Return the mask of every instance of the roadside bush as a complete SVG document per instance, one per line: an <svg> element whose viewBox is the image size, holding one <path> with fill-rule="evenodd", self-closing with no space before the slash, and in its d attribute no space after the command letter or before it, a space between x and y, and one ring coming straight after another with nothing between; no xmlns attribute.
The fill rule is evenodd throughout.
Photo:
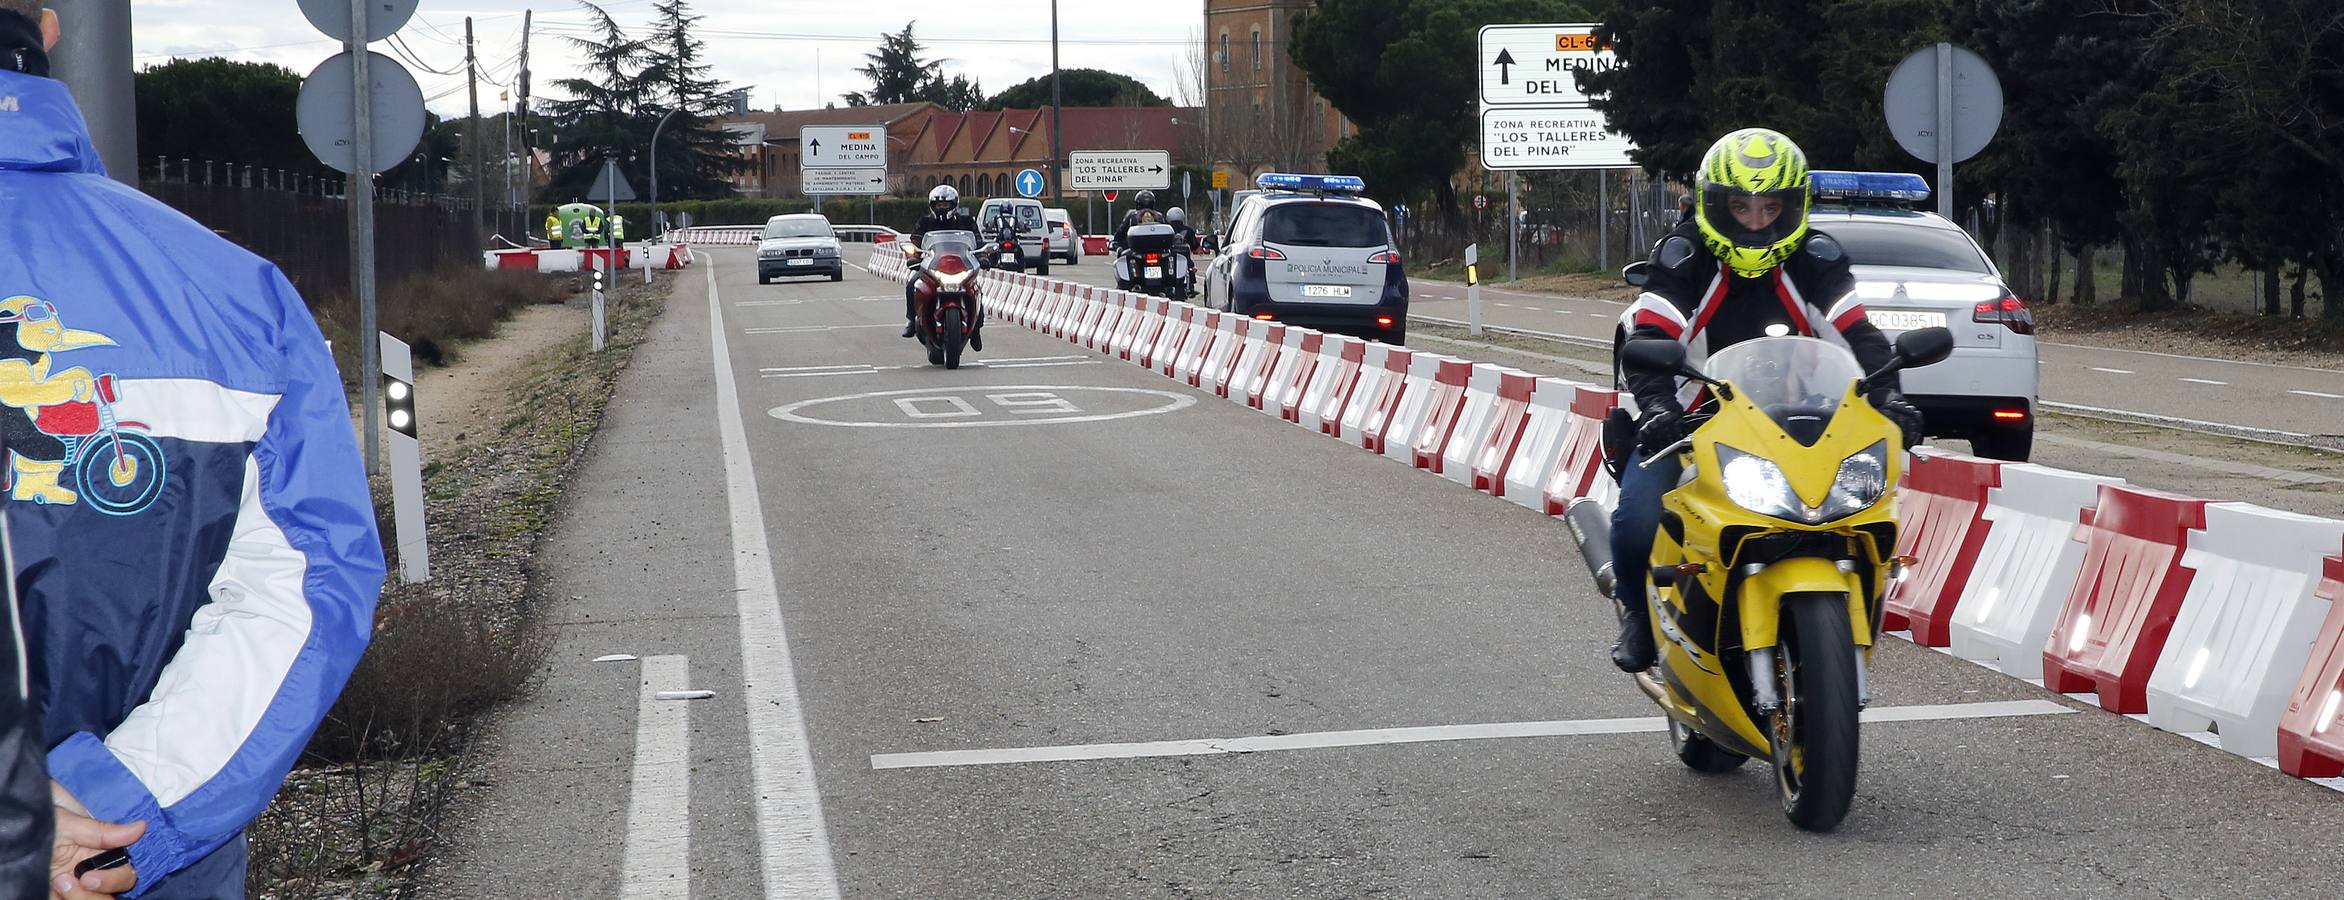
<svg viewBox="0 0 2344 900"><path fill-rule="evenodd" d="M524 306L564 301L573 291L574 277L460 266L407 277L380 290L377 297L378 328L409 343L419 365L441 365L453 359L458 343L492 337L499 323ZM334 351L347 387L354 387L360 367L356 305L345 293L311 300L311 307Z"/></svg>

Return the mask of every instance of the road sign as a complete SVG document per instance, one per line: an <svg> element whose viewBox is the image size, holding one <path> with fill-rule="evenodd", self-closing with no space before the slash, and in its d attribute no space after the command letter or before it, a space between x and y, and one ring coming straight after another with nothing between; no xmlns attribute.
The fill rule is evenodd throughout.
<svg viewBox="0 0 2344 900"><path fill-rule="evenodd" d="M801 193L807 196L878 195L886 192L886 170L882 168L813 168L801 170Z"/></svg>
<svg viewBox="0 0 2344 900"><path fill-rule="evenodd" d="M1909 54L1894 71L1885 89L1884 114L1893 136L1904 150L1938 166L1937 193L1939 215L1950 218L1954 213L1952 164L1969 158L1984 148L1998 129L2004 100L1998 79L1985 61L1974 53L1944 42Z"/></svg>
<svg viewBox="0 0 2344 900"><path fill-rule="evenodd" d="M1628 155L1634 146L1626 137L1607 130L1603 114L1591 110L1564 108L1489 108L1482 113L1481 152L1483 167L1495 170L1536 169L1607 168L1634 166Z"/></svg>
<svg viewBox="0 0 2344 900"><path fill-rule="evenodd" d="M1480 194L1476 194L1473 201L1474 207L1478 210L1486 210L1488 203L1486 195Z"/></svg>
<svg viewBox="0 0 2344 900"><path fill-rule="evenodd" d="M1229 173L1224 170L1216 170L1212 173L1211 180L1211 187L1216 190L1226 189L1228 187Z"/></svg>
<svg viewBox="0 0 2344 900"><path fill-rule="evenodd" d="M297 122L304 143L320 161L337 170L351 174L356 167L354 147L355 113L353 59L349 53L340 53L319 64L304 81L296 101ZM376 174L402 163L420 140L426 123L424 100L419 85L406 69L390 57L369 51L368 78L371 85L371 164Z"/></svg>
<svg viewBox="0 0 2344 900"><path fill-rule="evenodd" d="M1074 190L1169 190L1171 165L1168 152L1160 150L1108 150L1104 151L1075 151L1071 153L1066 176L1068 188Z"/></svg>
<svg viewBox="0 0 2344 900"><path fill-rule="evenodd" d="M887 136L883 125L861 126L805 126L801 127L799 160L801 169L831 168L887 168Z"/></svg>
<svg viewBox="0 0 2344 900"><path fill-rule="evenodd" d="M1579 71L1608 71L1621 65L1610 46L1598 44L1592 24L1483 25L1479 33L1481 103L1491 106L1504 105L1586 107L1589 97L1578 88L1574 74Z"/></svg>
<svg viewBox="0 0 2344 900"><path fill-rule="evenodd" d="M298 6L314 28L337 41L348 42L350 38L352 5L348 0L297 0ZM419 0L368 0L369 9L367 15L368 32L364 44L379 41L399 31L411 18L419 5Z"/></svg>
<svg viewBox="0 0 2344 900"><path fill-rule="evenodd" d="M1114 190L1106 190L1104 193L1104 199L1110 202L1117 200L1118 196L1118 192Z"/></svg>
<svg viewBox="0 0 2344 900"><path fill-rule="evenodd" d="M1634 165L1628 156L1634 145L1624 137L1610 131L1604 114L1590 109L1590 98L1577 84L1577 73L1617 69L1621 64L1610 46L1595 37L1595 24L1561 24L1484 25L1479 32L1478 61L1480 74L1481 156L1483 167L1494 170L1612 168Z"/></svg>
<svg viewBox="0 0 2344 900"><path fill-rule="evenodd" d="M637 200L638 196L628 179L613 164L605 164L584 196L588 201L629 202Z"/></svg>
<svg viewBox="0 0 2344 900"><path fill-rule="evenodd" d="M1037 198L1044 192L1045 180L1041 172L1033 168L1026 168L1019 171L1015 179L1015 186L1020 196L1027 198Z"/></svg>
<svg viewBox="0 0 2344 900"><path fill-rule="evenodd" d="M1899 64L1888 81L1884 97L1884 114L1892 134L1902 149L1925 162L1938 162L1938 75L1937 50L1933 45L1914 52ZM1979 153L1997 132L2003 109L2003 95L1998 79L1986 61L1967 49L1946 44L1951 56L1951 114L1952 162L1961 162Z"/></svg>

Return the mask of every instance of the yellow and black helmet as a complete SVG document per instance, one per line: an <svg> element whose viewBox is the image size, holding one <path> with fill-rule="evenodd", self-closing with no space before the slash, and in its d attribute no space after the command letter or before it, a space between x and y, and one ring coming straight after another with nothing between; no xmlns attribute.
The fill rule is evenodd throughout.
<svg viewBox="0 0 2344 900"><path fill-rule="evenodd" d="M1712 145L1703 158L1698 172L1700 201L1696 210L1697 224L1710 251L1743 277L1759 277L1789 258L1807 234L1811 195L1809 168L1803 152L1787 137L1770 129L1750 128L1729 133ZM1761 228L1749 228L1733 215L1730 205L1735 197L1780 201L1780 214Z"/></svg>

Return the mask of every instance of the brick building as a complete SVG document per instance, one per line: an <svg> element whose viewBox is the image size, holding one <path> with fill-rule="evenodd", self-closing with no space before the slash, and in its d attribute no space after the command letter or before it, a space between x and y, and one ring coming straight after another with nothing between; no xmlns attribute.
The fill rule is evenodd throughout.
<svg viewBox="0 0 2344 900"><path fill-rule="evenodd" d="M1325 153L1352 131L1349 122L1311 89L1308 78L1287 52L1295 16L1309 8L1311 0L1206 0L1204 35L1208 45L1204 56L1208 131L1206 146L1216 164L1232 173L1232 182L1248 182L1252 174L1267 171L1326 171Z"/></svg>

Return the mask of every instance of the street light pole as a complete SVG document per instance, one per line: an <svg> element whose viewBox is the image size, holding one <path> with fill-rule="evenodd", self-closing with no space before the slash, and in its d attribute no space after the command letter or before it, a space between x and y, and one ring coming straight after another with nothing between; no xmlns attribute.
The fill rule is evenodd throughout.
<svg viewBox="0 0 2344 900"><path fill-rule="evenodd" d="M1057 0L1051 1L1052 88L1051 159L1050 165L1051 181L1055 205L1063 209L1063 182L1060 166L1064 156L1061 146L1061 117L1062 99L1059 66Z"/></svg>
<svg viewBox="0 0 2344 900"><path fill-rule="evenodd" d="M681 111L680 107L663 115L652 133L650 151L650 211L651 221L645 224L650 228L658 230L653 233L663 235L665 230L661 225L658 206L659 200L658 138L671 117Z"/></svg>

